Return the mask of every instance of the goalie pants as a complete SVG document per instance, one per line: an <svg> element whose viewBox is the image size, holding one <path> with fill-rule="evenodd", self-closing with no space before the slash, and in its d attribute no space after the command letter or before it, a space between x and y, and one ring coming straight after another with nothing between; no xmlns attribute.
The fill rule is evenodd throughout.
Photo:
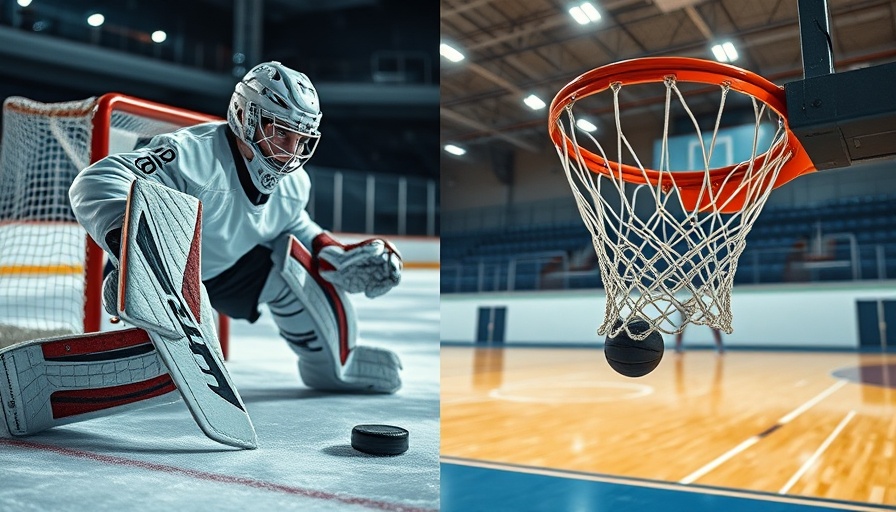
<svg viewBox="0 0 896 512"><path fill-rule="evenodd" d="M318 330L305 308L309 305L302 304L280 275L280 265L274 265L272 249L262 246L256 246L242 257L231 267L214 278L204 281L212 306L218 311L232 318L243 319L253 323L261 316L257 306L263 303L267 304L281 335L298 355L321 351L320 346L324 340L318 340ZM346 324L354 325L355 320L351 306L345 307L340 304L331 304L335 308L344 311ZM329 294L331 301L341 301L338 294ZM286 237L276 243L278 247L285 247ZM278 249L277 254L284 252Z"/></svg>
<svg viewBox="0 0 896 512"><path fill-rule="evenodd" d="M262 246L257 246L241 257L233 266L216 276L204 282L211 304L215 310L235 319L244 319L253 324L259 317L258 305L263 287L274 267L271 257L272 249Z"/></svg>

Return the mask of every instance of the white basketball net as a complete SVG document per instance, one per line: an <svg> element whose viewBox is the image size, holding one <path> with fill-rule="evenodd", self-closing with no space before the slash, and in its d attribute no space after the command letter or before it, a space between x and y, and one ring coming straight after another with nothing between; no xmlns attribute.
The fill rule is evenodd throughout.
<svg viewBox="0 0 896 512"><path fill-rule="evenodd" d="M738 259L745 247L745 239L767 199L780 170L790 156L783 119L760 101L751 97L755 122L753 149L750 158L736 166L727 176L711 178L709 163L715 150L722 114L731 88L727 83L722 85L718 110L711 137L705 137L674 78L665 79L665 111L658 179L648 180L645 168L626 136L620 115L620 83L611 86L615 116L615 162L611 161L604 146L589 133L577 128L572 101L557 121L562 134L573 142L575 150L572 154L564 144L557 149L582 218L591 233L607 298L605 316L597 333L616 337L624 328L630 338L641 340L654 331L672 334L682 331L688 323L707 325L731 333L731 292ZM669 145L670 112L673 106L683 109L692 122L701 151L704 177L696 207L686 208L671 180L676 172L670 170ZM722 213L730 200L717 194L721 185L741 180L736 189L744 198L743 208L733 213ZM624 181L619 163L624 161L641 170L647 184L632 184ZM591 172L581 152L582 147L609 162L602 173ZM771 142L767 148L757 148L762 123L773 123ZM651 324L652 329L640 333L628 331L629 321L640 317Z"/></svg>

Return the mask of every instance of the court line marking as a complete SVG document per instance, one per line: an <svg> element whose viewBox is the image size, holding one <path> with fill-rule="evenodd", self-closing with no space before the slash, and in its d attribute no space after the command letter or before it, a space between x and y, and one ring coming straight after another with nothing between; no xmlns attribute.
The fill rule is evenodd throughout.
<svg viewBox="0 0 896 512"><path fill-rule="evenodd" d="M892 506L884 505L855 503L819 498L813 498L765 493L760 491L740 490L699 485L684 485L674 482L657 481L630 477L614 476L568 470L561 470L521 465L517 464L482 461L449 456L440 456L440 462L456 465L515 472L560 478L580 480L691 493L721 496L818 507L822 506L835 509L864 512L877 512L883 510L892 510Z"/></svg>
<svg viewBox="0 0 896 512"><path fill-rule="evenodd" d="M679 483L686 485L692 483L743 451L759 442L760 437L756 435L742 442L738 445L701 468L680 480Z"/></svg>
<svg viewBox="0 0 896 512"><path fill-rule="evenodd" d="M452 398L442 398L439 402L443 405L456 405L472 403L476 403L491 400L486 396L480 396L482 397Z"/></svg>
<svg viewBox="0 0 896 512"><path fill-rule="evenodd" d="M437 512L433 509L430 509L360 497L354 497L340 494L280 484L244 477L205 472L197 470L102 454L92 452L16 439L0 438L0 445L51 452L61 455L115 465L160 472L171 475L177 475L224 484L234 484L256 489L279 492L291 495L361 506L392 512Z"/></svg>
<svg viewBox="0 0 896 512"><path fill-rule="evenodd" d="M780 424L784 424L790 421L838 390L848 383L846 380L837 380L839 381L829 388L790 413L781 418L778 422Z"/></svg>
<svg viewBox="0 0 896 512"><path fill-rule="evenodd" d="M730 450L709 463L680 480L679 483L684 484L690 484L702 477L722 464L755 444L760 440L794 419L847 384L846 380L839 380L839 381L781 418L773 426L758 434L742 442Z"/></svg>
<svg viewBox="0 0 896 512"><path fill-rule="evenodd" d="M786 494L819 458L856 414L856 410L851 410L837 426L831 434L825 440L813 454L799 469L784 486L779 492L779 494Z"/></svg>
<svg viewBox="0 0 896 512"><path fill-rule="evenodd" d="M553 380L553 385L547 386L531 381L506 385L491 390L487 395L493 399L521 403L550 403L554 404L573 403L592 403L634 399L649 395L654 392L654 387L647 385L622 382L604 381L577 383ZM588 396L576 396L572 394L560 397L556 396L540 396L536 393L532 395L532 391L545 390L553 392L565 390L579 393L590 390L600 390L604 388L612 388L630 391L624 395L602 396L598 392Z"/></svg>

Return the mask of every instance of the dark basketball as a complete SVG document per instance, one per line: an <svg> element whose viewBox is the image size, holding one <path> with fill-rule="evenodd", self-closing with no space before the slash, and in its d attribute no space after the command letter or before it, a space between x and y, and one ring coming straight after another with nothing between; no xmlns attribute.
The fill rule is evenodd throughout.
<svg viewBox="0 0 896 512"><path fill-rule="evenodd" d="M643 341L632 340L624 330L614 337L607 337L604 349L605 355L609 364L616 372L629 377L641 377L653 371L658 365L664 353L664 342L660 333L655 331L650 333ZM646 332L651 327L646 321L639 319L629 320L629 330L634 334ZM620 325L621 320L617 320L614 330Z"/></svg>

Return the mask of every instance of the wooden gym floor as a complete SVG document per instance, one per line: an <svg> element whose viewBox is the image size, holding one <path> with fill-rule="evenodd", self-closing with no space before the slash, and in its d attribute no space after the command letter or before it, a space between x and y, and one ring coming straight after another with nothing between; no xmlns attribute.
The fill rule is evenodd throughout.
<svg viewBox="0 0 896 512"><path fill-rule="evenodd" d="M896 354L862 354L842 352L729 351L723 355L704 349L677 354L668 349L658 369L643 378L629 379L610 370L600 348L485 348L443 346L441 352L441 438L443 510L452 509L455 484L450 480L464 468L490 468L503 471L625 483L684 491L703 490L710 494L733 490L760 498L744 510L782 510L783 503L808 503L811 510L857 510L896 509ZM631 510L672 509L667 497L652 497L642 492L632 494ZM681 508L698 510L708 503L698 501ZM531 510L550 510L536 505L538 497L530 497ZM638 500L660 499L661 503L636 505ZM474 481L480 483L489 476L477 475ZM714 503L732 511L730 504Z"/></svg>

